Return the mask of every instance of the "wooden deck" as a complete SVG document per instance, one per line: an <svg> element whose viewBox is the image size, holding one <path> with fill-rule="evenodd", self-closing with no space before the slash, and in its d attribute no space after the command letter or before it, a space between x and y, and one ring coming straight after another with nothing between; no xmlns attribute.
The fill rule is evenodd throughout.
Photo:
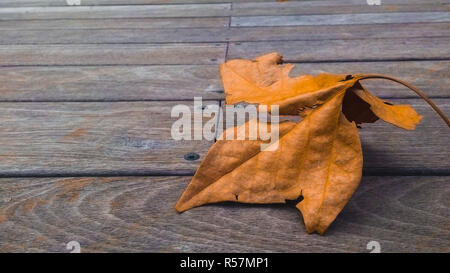
<svg viewBox="0 0 450 273"><path fill-rule="evenodd" d="M450 1L410 0L382 0L382 6L370 6L363 0L277 2L273 1L191 0L81 0L82 6L67 6L66 0L1 0L0 5L0 252L67 252L65 243L76 240L80 243L82 252L238 252L368 252L366 246L369 241L379 241L382 252L450 252L450 130L423 101L401 86L382 81L371 81L367 85L374 93L395 103L410 103L425 117L415 131L405 131L382 122L365 126L361 131L364 155L364 176L357 192L324 236L306 234L299 211L293 205L264 205L222 204L203 206L178 215L172 208L212 143L208 141L173 141L170 134L172 106L180 103L192 105L194 96L200 96L212 104L219 104L224 98L217 65L231 58L250 58L274 50L283 54L286 61L298 63L292 74L328 72L339 73L385 73L407 80L428 93L446 113L450 115ZM191 162L185 159L187 153L199 153L200 159Z"/></svg>

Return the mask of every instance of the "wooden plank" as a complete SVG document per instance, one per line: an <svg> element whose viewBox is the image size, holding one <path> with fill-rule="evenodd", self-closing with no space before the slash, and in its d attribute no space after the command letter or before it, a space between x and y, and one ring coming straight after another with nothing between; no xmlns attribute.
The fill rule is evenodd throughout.
<svg viewBox="0 0 450 273"><path fill-rule="evenodd" d="M73 19L108 18L153 18L176 17L200 17L223 16L228 16L230 11L231 4L194 4L190 5L157 5L135 6L96 6L98 7L82 6L52 7L30 7L4 8L0 9L0 20L16 20L45 19Z"/></svg>
<svg viewBox="0 0 450 273"><path fill-rule="evenodd" d="M0 67L0 101L101 101L154 100L192 100L194 96L200 96L204 99L224 99L224 95L217 65L156 65L152 66L77 66L49 67L45 66L15 67ZM296 65L290 76L305 74L317 74L325 72L340 74L370 73L389 74L410 82L418 87L431 97L448 97L448 87L450 83L450 61L412 61L406 62L308 63ZM381 97L417 97L412 92L399 85L379 80L366 80L365 86Z"/></svg>
<svg viewBox="0 0 450 273"><path fill-rule="evenodd" d="M8 30L4 31L0 30L0 44L71 44L75 43L80 44L98 44L125 43L129 44L140 43L170 43L213 42L226 42L225 36L229 32L224 28L194 28L180 29L176 28L150 29L113 29L66 29L40 30Z"/></svg>
<svg viewBox="0 0 450 273"><path fill-rule="evenodd" d="M304 1L302 0L298 0L300 1L305 5L312 6L329 6L333 4L339 3L339 5L368 5L367 0L308 0ZM383 6L384 5L389 5L396 4L400 5L421 4L427 4L431 3L436 4L449 4L450 2L449 0L386 0L382 1Z"/></svg>
<svg viewBox="0 0 450 273"><path fill-rule="evenodd" d="M0 30L0 44L90 44L113 43L193 43L240 41L272 41L315 40L344 39L389 38L446 37L450 37L450 23L428 23L424 24L399 24L377 25L360 25L312 26L280 27L254 27L232 28L189 28L133 29L45 29L33 30L19 29Z"/></svg>
<svg viewBox="0 0 450 273"><path fill-rule="evenodd" d="M199 4L222 3L227 3L234 2L238 3L243 2L257 2L274 1L272 0L208 0L81 0L81 6L98 6L125 5L147 5L170 4ZM0 7L35 7L58 6L67 6L67 0L2 0L0 3Z"/></svg>
<svg viewBox="0 0 450 273"><path fill-rule="evenodd" d="M193 102L115 102L113 103L2 103L0 111L0 156L1 164L0 176L45 175L57 175L150 174L168 173L177 174L192 174L211 144L208 140L185 140L175 141L171 134L171 126L178 118L171 118L172 107L179 104L185 104L192 107ZM184 158L187 153L197 153L201 159L190 161ZM204 102L210 105L217 102ZM204 118L205 122L211 118Z"/></svg>
<svg viewBox="0 0 450 273"><path fill-rule="evenodd" d="M224 99L223 92L218 69L219 65L155 65L153 66L90 66L38 67L0 67L0 101L108 101L149 100L191 100L196 96L200 96L204 99Z"/></svg>
<svg viewBox="0 0 450 273"><path fill-rule="evenodd" d="M181 214L176 213L173 206L190 180L190 177L178 177L48 178L0 179L0 232L5 235L0 242L0 252L68 252L65 247L68 242L75 240L80 243L82 252L369 252L366 247L369 241L376 240L381 244L381 252L449 252L450 238L448 229L450 218L448 207L450 198L448 189L449 177L418 177L410 176L388 177L374 177L366 176L351 200L327 231L325 236L309 235L305 232L302 218L294 204L250 205L234 203L223 203L196 208Z"/></svg>
<svg viewBox="0 0 450 273"><path fill-rule="evenodd" d="M287 62L316 62L349 61L381 61L404 60L439 59L448 59L450 56L450 50L448 46L450 39L446 37L442 38L375 39L353 40L333 40L311 41L296 41L248 42L230 43L227 57L228 59L241 58L250 58L273 51L277 51L282 54Z"/></svg>
<svg viewBox="0 0 450 273"><path fill-rule="evenodd" d="M231 26L235 27L242 26L250 27L259 26L288 26L311 25L341 25L364 24L375 24L398 23L416 23L445 22L450 22L450 12L406 12L402 13L396 12L391 13L373 14L369 13L351 14L332 14L324 16L325 15L298 15L276 16L233 16L231 19Z"/></svg>
<svg viewBox="0 0 450 273"><path fill-rule="evenodd" d="M14 20L0 21L0 30L43 30L66 29L115 29L116 31L119 29L146 29L147 31L150 29L175 28L179 29L186 28L216 28L228 27L229 23L229 17L198 17L196 18L143 18L111 19L70 19L48 20Z"/></svg>
<svg viewBox="0 0 450 273"><path fill-rule="evenodd" d="M170 132L173 123L179 118L170 118L170 113L173 106L181 103L193 106L193 102L184 102L145 102L37 103L3 103L0 112L0 158L0 176L47 175L63 175L162 174L194 173L200 160L189 162L184 159L184 155L190 152L195 152L202 156L212 143L205 141L173 141ZM425 118L415 131L405 131L383 122L362 126L361 135L365 160L365 173L374 174L449 174L450 163L447 159L450 151L448 128L428 106L418 99L399 100L393 99L392 103L410 103ZM450 112L450 99L439 99L435 101L446 113Z"/></svg>
<svg viewBox="0 0 450 273"><path fill-rule="evenodd" d="M313 26L296 26L274 27L246 27L230 28L227 32L229 33L228 37L228 41L238 42L253 41L288 41L311 40L346 39L388 38L408 38L441 37L446 37L450 36L450 23L419 23L415 24L386 24L364 25L333 25L325 26L321 25ZM221 34L217 34L219 38Z"/></svg>
<svg viewBox="0 0 450 273"><path fill-rule="evenodd" d="M342 24L342 21L354 24L362 23L393 22L433 22L445 20L446 13L449 9L448 5L393 5L371 6L367 5L357 6L306 6L301 2L293 3L251 3L238 5L233 11L235 25L258 25L262 23L266 25L284 25L325 24L325 21L331 24ZM230 16L230 4L193 4L191 5L165 5L131 6L100 6L96 7L82 6L60 7L35 7L1 8L0 13L0 20L17 20L76 19L135 18L195 17ZM243 17L239 15L278 15L261 18ZM327 14L327 21L323 20L323 15L310 15L312 14ZM370 14L373 12L382 12L382 14ZM343 13L333 15L329 13ZM293 14L303 16L292 16ZM292 15L290 16L279 16L281 15Z"/></svg>
<svg viewBox="0 0 450 273"><path fill-rule="evenodd" d="M362 3L359 5L349 5L343 4L339 1L335 1L326 5L317 5L317 3L322 1L305 2L301 1L293 1L291 2L278 2L256 3L239 3L233 4L232 15L237 16L250 16L271 15L275 15L279 16L284 15L297 15L320 14L326 15L333 14L344 14L367 13L380 13L403 12L420 12L443 11L449 11L450 7L449 6L430 2L428 3L401 5L403 4L387 4L382 1L382 5L369 5L366 3Z"/></svg>
<svg viewBox="0 0 450 273"><path fill-rule="evenodd" d="M28 45L0 46L0 66L17 65L139 65L162 64L217 64L223 62L225 56L226 44L219 43L213 44L202 44L107 44L85 45L47 45L43 46L35 45Z"/></svg>
<svg viewBox="0 0 450 273"><path fill-rule="evenodd" d="M432 109L430 106L420 99L415 98L413 99L388 99L392 104L410 104L423 118L418 126L412 131L404 130L381 120L370 124L362 124L359 132L362 145L364 163L363 172L368 175L441 175L450 175L450 163L448 159L450 152L450 148L447 144L450 140L449 128ZM437 105L446 113L450 113L450 99L434 99ZM227 128L226 116L223 112L223 119L222 128ZM374 93L379 94L375 90ZM224 101L221 105L225 105Z"/></svg>
<svg viewBox="0 0 450 273"><path fill-rule="evenodd" d="M414 131L407 131L396 127L383 121L378 121L373 124L364 124L360 130L360 136L362 144L364 160L364 172L367 174L398 174L402 173L417 174L421 174L440 173L450 175L450 162L448 159L450 152L450 148L448 144L450 140L449 128L431 108L430 106L420 99L391 99L390 101L395 104L410 104L419 114L423 115L423 119ZM450 100L446 99L438 99L434 100L447 116L450 112ZM426 158L421 158L423 154L429 154ZM434 151L430 154L430 149ZM441 161L446 163L437 163Z"/></svg>
<svg viewBox="0 0 450 273"><path fill-rule="evenodd" d="M369 74L387 74L404 80L416 86L426 93L429 97L448 97L448 87L450 84L450 61L409 61L407 62L359 62L337 63L307 63L297 64L291 72L291 76L306 74L312 74L316 75L325 72L339 74L356 74L360 73ZM398 84L381 80L365 80L363 85L380 97L388 98L397 97L410 97L417 98L417 95L408 89Z"/></svg>
<svg viewBox="0 0 450 273"><path fill-rule="evenodd" d="M140 5L163 4L169 4L214 3L227 3L231 2L235 4L250 2L272 2L275 0L81 0L81 4L84 6L111 5ZM41 6L39 7L48 6L67 6L67 0L2 0L0 3L0 7L24 7ZM300 1L304 6L321 6L332 5L337 3L340 5L367 5L367 0L335 0L319 1L315 0L311 1L299 0L291 0L290 2ZM383 5L390 5L397 4L401 5L408 4L427 4L431 3L438 4L444 4L450 2L447 0L382 0Z"/></svg>

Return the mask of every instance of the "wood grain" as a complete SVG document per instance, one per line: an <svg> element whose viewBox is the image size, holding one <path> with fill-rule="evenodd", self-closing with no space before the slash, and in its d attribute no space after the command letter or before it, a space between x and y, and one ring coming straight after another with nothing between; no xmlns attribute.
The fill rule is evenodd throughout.
<svg viewBox="0 0 450 273"><path fill-rule="evenodd" d="M449 11L449 6L435 3L432 2L419 4L410 3L406 5L404 4L389 4L382 1L382 5L376 6L366 5L368 4L361 1L360 5L352 5L344 4L339 1L329 2L325 5L319 1L312 1L308 2L298 1L291 1L287 2L278 2L256 3L233 3L232 16L250 16L273 15L281 16L284 15L301 15L322 14L327 16L331 14L346 14L369 13L382 13L384 14L392 12L420 12L443 11Z"/></svg>
<svg viewBox="0 0 450 273"><path fill-rule="evenodd" d="M179 104L194 106L192 102L116 102L114 103L2 103L0 109L0 158L1 164L0 176L66 175L147 174L171 173L176 174L192 174L211 144L208 140L173 140L171 132L172 125L179 117L171 118L172 107ZM189 161L183 157L189 153L196 153L201 156L199 160ZM193 112L192 118L201 115ZM216 102L203 102L207 104L216 104ZM211 119L204 117L205 122Z"/></svg>
<svg viewBox="0 0 450 273"><path fill-rule="evenodd" d="M416 24L386 24L364 25L331 25L325 26L321 25L309 26L262 27L248 27L230 28L226 33L230 34L226 37L232 42L255 41L290 41L313 40L346 39L390 38L395 38L446 37L450 36L450 23L418 23Z"/></svg>
<svg viewBox="0 0 450 273"><path fill-rule="evenodd" d="M212 3L229 3L231 2L235 4L250 2L271 2L274 0L198 0L82 0L82 5L86 6L109 5L140 5L163 4ZM66 0L2 0L0 3L0 7L26 7L37 6L41 7L46 6L67 6ZM331 0L321 1L315 0L311 1L301 0L291 0L291 2L299 1L304 6L324 6L336 4L348 6L351 5L368 5L364 0ZM388 5L397 4L401 5L410 4L427 4L431 3L436 4L446 4L450 2L447 0L384 0L382 5ZM278 3L282 5L287 3Z"/></svg>
<svg viewBox="0 0 450 273"><path fill-rule="evenodd" d="M290 75L293 76L307 74L319 74L325 72L339 74L351 74L362 73L387 74L404 80L416 86L426 93L429 97L448 97L449 93L448 88L450 84L450 62L446 61L413 61L403 62L355 62L333 63L306 63L296 64ZM393 97L410 97L417 98L417 95L408 89L398 84L381 80L364 80L364 86L380 97L386 98Z"/></svg>
<svg viewBox="0 0 450 273"><path fill-rule="evenodd" d="M255 2L274 1L272 0L82 0L82 6L95 6L128 5L147 5L170 4L198 4L221 3L227 3L234 2L232 3L249 2ZM66 0L2 0L0 3L0 7L31 7L38 6L36 7L57 6L67 6ZM396 1L394 0L386 0L389 1ZM417 1L421 0L414 0Z"/></svg>
<svg viewBox="0 0 450 273"><path fill-rule="evenodd" d="M235 16L278 15L338 14L375 13L448 11L449 7L440 3L433 2L400 4L396 3L384 3L379 6L371 6L361 0L358 4L354 3L320 1L297 1L282 3L278 2L256 3L233 3L233 10L230 9L226 1L210 1L200 5L190 4L184 1L182 5L145 5L145 3L134 3L140 6L132 6L133 2L122 1L122 3L116 3L109 1L105 3L93 3L89 1L82 0L82 6L68 6L65 0L58 3L46 3L42 1L16 6L10 3L2 1L0 5L4 10L2 20L33 19L63 19L72 18L76 19L89 18L137 18L174 17L183 17L226 16L231 15ZM123 12L118 12L116 7L124 7ZM66 17L59 15L64 13ZM15 1L16 5L20 4ZM161 4L168 4L163 2Z"/></svg>
<svg viewBox="0 0 450 273"><path fill-rule="evenodd" d="M363 24L405 23L415 23L420 22L424 23L437 22L450 22L450 12L415 12L401 13L395 12L393 13L369 14L371 13L352 14L326 15L326 21L323 15L302 15L280 16L253 16L251 17L235 16L231 18L231 26L287 26L310 25L340 25Z"/></svg>
<svg viewBox="0 0 450 273"><path fill-rule="evenodd" d="M443 120L432 110L430 106L420 99L389 99L388 101L394 104L410 104L423 118L414 131L405 130L383 121L379 120L374 123L366 123L361 125L359 132L362 145L363 157L363 173L367 175L450 175L450 163L447 158L450 153L450 147L446 144L450 142L449 129ZM446 113L450 112L450 99L435 99L436 104ZM227 116L223 112L223 116L222 128L227 128ZM225 101L221 103L225 107Z"/></svg>
<svg viewBox="0 0 450 273"><path fill-rule="evenodd" d="M80 243L82 252L370 252L366 248L368 241L376 240L381 244L381 252L448 252L450 243L450 227L448 177L416 177L412 176L384 177L364 176L356 193L324 236L306 234L301 216L294 204L252 205L225 203L204 206L179 214L172 207L192 177L124 177L48 178L0 179L0 232L7 235L0 240L0 252L67 252L64 245L73 239Z"/></svg>
<svg viewBox="0 0 450 273"><path fill-rule="evenodd" d="M258 27L224 28L220 27L206 28L141 28L137 29L129 28L120 29L113 28L109 29L97 28L91 23L92 29L75 29L71 27L56 29L52 28L48 29L20 30L16 29L0 30L0 44L69 44L136 43L185 43L255 41L288 41L346 39L393 38L450 37L450 23L407 24L363 25L309 26L283 27ZM42 27L38 22L37 28ZM23 23L17 26L23 27ZM86 24L80 27L88 27Z"/></svg>
<svg viewBox="0 0 450 273"><path fill-rule="evenodd" d="M191 100L196 96L200 96L204 99L225 99L217 65L153 65L148 66L40 66L0 67L0 101L118 101L141 100ZM450 61L411 61L409 62L361 62L327 63L311 63L297 64L291 73L292 77L304 74L317 74L325 72L340 74L371 73L389 74L408 81L418 87L431 97L448 97L448 87L450 83ZM416 95L402 86L379 80L367 80L364 85L381 97L416 97Z"/></svg>
<svg viewBox="0 0 450 273"><path fill-rule="evenodd" d="M223 99L223 91L219 76L218 65L153 65L151 66L54 66L22 67L0 67L0 101L114 101L145 100L191 100L196 96L201 96L205 99Z"/></svg>
<svg viewBox="0 0 450 273"><path fill-rule="evenodd" d="M279 51L287 62L297 62L292 74L343 73L385 73L407 80L432 96L445 113L450 114L449 83L449 0L382 0L382 6L368 6L366 0L291 1L279 3L272 0L82 0L82 7L69 7L65 0L2 0L0 4L0 232L0 252L67 252L66 243L75 240L81 243L81 252L367 252L367 242L375 240L381 243L381 252L450 252L449 188L450 164L449 130L427 104L399 85L383 81L366 80L365 85L374 93L395 103L410 103L424 118L415 131L405 131L380 121L374 124L365 124L360 131L364 154L364 176L357 192L324 236L306 234L301 216L293 203L267 206L224 203L200 207L181 214L176 213L173 208L213 141L174 141L169 130L176 119L170 117L171 107L183 103L193 109L192 97L201 96L209 104L218 104L224 97L217 69L225 59L249 58L272 51ZM191 161L184 158L190 153L198 153L199 159Z"/></svg>
<svg viewBox="0 0 450 273"><path fill-rule="evenodd" d="M193 151L202 157L213 143L206 141L174 141L171 136L171 126L179 118L169 118L172 107L180 103L193 106L192 100L182 102L133 102L49 103L2 103L0 110L0 158L0 176L61 175L84 175L175 174L193 174L201 160L186 161L183 156ZM393 98L392 103L409 103L425 117L415 131L405 131L383 122L365 125L360 131L364 154L364 172L370 174L449 174L450 164L448 160L450 135L445 124L425 103L418 99L397 100ZM450 99L439 99L435 101L446 113L450 112Z"/></svg>
<svg viewBox="0 0 450 273"><path fill-rule="evenodd" d="M450 131L448 127L431 108L430 106L420 99L400 99L396 100L388 100L395 104L409 104L419 113L423 115L423 119L414 131L407 131L394 126L383 121L378 121L373 124L363 124L360 130L360 136L362 145L364 161L364 172L367 174L398 174L402 173L417 174L424 174L437 173L450 175L450 162L447 157L450 153ZM448 115L450 111L449 99L438 99L434 101ZM420 159L424 154L429 154L425 158ZM443 162L442 166L437 162Z"/></svg>
<svg viewBox="0 0 450 273"><path fill-rule="evenodd" d="M218 64L223 62L225 56L226 44L218 43L213 44L107 44L85 45L28 45L0 46L0 66L16 65L124 65L178 64Z"/></svg>
<svg viewBox="0 0 450 273"><path fill-rule="evenodd" d="M145 29L149 32L149 29L157 29L161 32L164 31L158 29L177 28L175 29L192 28L216 28L228 27L229 23L229 17L193 17L189 18L147 18L105 19L70 19L48 20L10 20L0 21L0 30L19 30L23 31L28 30L33 30L74 29L113 29L117 31L119 29Z"/></svg>
<svg viewBox="0 0 450 273"><path fill-rule="evenodd" d="M334 40L312 41L294 41L286 42L282 41L264 42L248 42L230 43L227 57L230 59L237 58L252 58L272 51L276 51L283 55L286 62L311 62L356 61L381 61L404 60L431 59L448 59L450 56L450 51L448 45L450 39L446 37L442 38L376 39L354 40Z"/></svg>
<svg viewBox="0 0 450 273"><path fill-rule="evenodd" d="M122 5L120 6L98 6L94 7L86 6L45 7L28 7L6 8L0 9L0 16L1 20L16 20L45 19L84 19L107 18L153 18L176 17L201 17L224 16L229 16L231 4L226 3L224 4L203 4L181 5L153 5L131 6Z"/></svg>

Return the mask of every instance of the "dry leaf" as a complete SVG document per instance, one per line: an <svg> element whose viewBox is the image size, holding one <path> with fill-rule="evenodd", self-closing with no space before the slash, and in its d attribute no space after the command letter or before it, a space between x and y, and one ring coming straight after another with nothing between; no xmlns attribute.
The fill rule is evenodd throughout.
<svg viewBox="0 0 450 273"><path fill-rule="evenodd" d="M280 131L279 148L275 151L261 151L259 141L220 140L213 145L195 175L191 183L176 205L177 211L183 211L203 204L224 201L236 201L246 203L284 203L286 199L297 199L301 193L304 199L298 206L304 216L307 232L317 231L323 233L347 202L352 195L360 181L362 166L362 156L358 133L355 125L346 120L341 111L341 106L345 91L343 87L340 91L335 91L333 97L302 120L299 124L287 123L280 123Z"/></svg>
<svg viewBox="0 0 450 273"><path fill-rule="evenodd" d="M387 122L407 130L413 130L422 118L422 116L418 115L414 109L408 105L393 105L389 103L378 98L371 93L358 82L352 89L351 91L355 94L365 102L370 105L370 109L374 115L382 119Z"/></svg>
<svg viewBox="0 0 450 273"><path fill-rule="evenodd" d="M280 137L275 151L260 150L261 140L219 140L210 149L189 185L175 206L176 210L180 212L208 203L227 201L247 203L283 203L287 200L294 200L303 195L303 200L296 205L302 213L307 233L316 232L323 234L337 216L354 193L361 179L362 167L362 151L356 124L376 121L379 118L405 129L413 129L421 118L409 105L390 105L374 96L360 84L360 80L370 76L360 75L344 75L322 74L315 76L306 75L293 78L288 76L293 64L281 65L281 56L277 53L271 53L252 60L232 60L221 65L220 70L228 104L243 102L270 105L280 105L280 113L289 114L298 114L305 117L299 123L285 122L279 124ZM240 127L230 128L237 132L249 128L250 121Z"/></svg>
<svg viewBox="0 0 450 273"><path fill-rule="evenodd" d="M326 100L328 95L333 94L333 89L338 89L345 85L342 81L346 79L346 75L321 74L315 77L310 75L305 75L294 78L289 77L290 72L294 66L291 64L281 65L282 57L277 53L270 53L252 60L232 60L220 65L220 71L226 95L226 104L233 104L242 102L263 104L264 105L279 105L280 109L280 114L293 115L297 114L297 111L303 107L312 107L322 103Z"/></svg>

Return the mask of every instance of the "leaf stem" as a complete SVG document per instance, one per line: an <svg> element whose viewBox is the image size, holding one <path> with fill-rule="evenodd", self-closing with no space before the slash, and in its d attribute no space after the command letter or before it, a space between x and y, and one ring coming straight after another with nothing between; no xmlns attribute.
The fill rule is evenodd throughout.
<svg viewBox="0 0 450 273"><path fill-rule="evenodd" d="M401 84L405 86L413 91L426 101L436 112L444 121L450 129L450 121L448 117L446 115L428 96L422 91L416 87L404 81L387 75L379 74L357 74L359 75L354 75L358 80L369 79L385 79L393 81Z"/></svg>

